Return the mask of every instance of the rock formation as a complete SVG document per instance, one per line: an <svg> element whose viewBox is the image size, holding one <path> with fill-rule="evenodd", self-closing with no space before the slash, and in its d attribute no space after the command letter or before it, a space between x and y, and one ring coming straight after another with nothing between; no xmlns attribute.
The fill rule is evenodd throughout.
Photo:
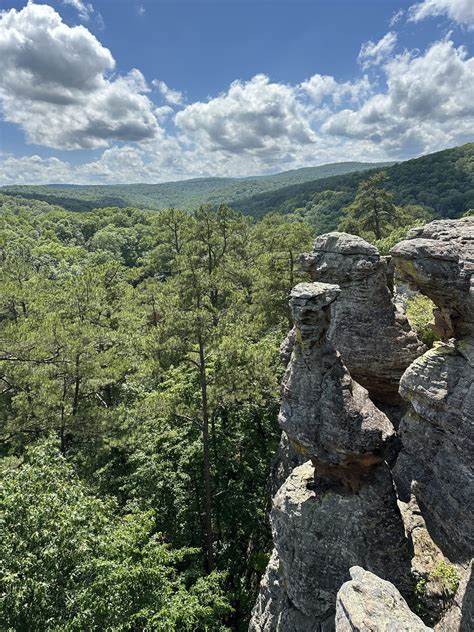
<svg viewBox="0 0 474 632"><path fill-rule="evenodd" d="M474 217L457 220L434 221L424 227L410 231L408 238L391 250L395 263L407 281L431 299L437 306L437 326L445 341L436 345L407 369L400 382L400 394L411 405L400 426L403 447L393 470L400 499L408 503L416 502L434 544L443 553L445 574L459 575L463 594L472 594L469 564L474 554L474 521L472 515L474 498ZM444 631L448 620L452 630L474 629L474 612L461 603L467 598L458 592L453 607L457 612L458 624L454 624L456 612L448 613L436 628ZM432 564L425 564L424 576L429 579L433 572Z"/></svg>
<svg viewBox="0 0 474 632"><path fill-rule="evenodd" d="M282 347L283 359L288 366L283 380L279 421L283 431L280 452L273 473L274 494L271 520L274 548L251 619L250 630L261 632L325 632L366 631L420 631L433 629L437 632L471 632L474 628L474 581L471 568L474 548L474 437L474 217L457 220L436 221L413 231L392 250L392 260L380 256L376 249L358 237L333 232L316 239L313 254L303 256L303 264L318 283L300 283L291 293L290 302L295 326ZM393 265L413 289L427 295L436 305L436 324L443 340L420 357L423 348L409 327L404 314L393 305L392 288ZM386 415L373 404L373 399L386 409L404 411L398 436ZM417 610L424 622L411 612L400 591Z"/></svg>
<svg viewBox="0 0 474 632"><path fill-rule="evenodd" d="M395 265L409 283L431 299L437 305L440 320L444 320L444 338L472 336L474 331L474 218L470 216L456 220L436 220L420 228L411 229L406 240L396 245L392 250Z"/></svg>
<svg viewBox="0 0 474 632"><path fill-rule="evenodd" d="M410 610L406 602L395 587L390 583L357 566L350 569L351 580L343 584L337 595L336 614L336 632L428 632L433 629L425 626L421 619Z"/></svg>
<svg viewBox="0 0 474 632"><path fill-rule="evenodd" d="M335 232L320 236L316 240L311 254L302 255L301 262L314 281L339 284L341 292L335 307L329 335L334 342L353 378L368 390L372 398L388 403L398 402L398 385L403 372L425 349L412 331L404 314L393 302L393 270L387 257L382 257L374 246L357 236Z"/></svg>
<svg viewBox="0 0 474 632"><path fill-rule="evenodd" d="M282 384L282 399L279 421L294 450L309 460L293 470L274 498L271 519L275 550L263 581L251 623L250 630L333 630L336 594L353 564L362 564L408 591L409 547L405 535L388 466L383 461L395 432L388 418L374 406L365 389L352 379L328 335L332 306L340 293L337 286L318 283L301 283L291 293L290 303L295 324L295 341L291 358Z"/></svg>

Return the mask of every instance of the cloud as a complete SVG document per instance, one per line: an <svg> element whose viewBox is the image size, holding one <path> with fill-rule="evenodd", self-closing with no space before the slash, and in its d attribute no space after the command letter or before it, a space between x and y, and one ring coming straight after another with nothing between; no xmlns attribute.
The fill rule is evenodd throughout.
<svg viewBox="0 0 474 632"><path fill-rule="evenodd" d="M460 25L472 30L474 30L474 4L473 0L425 0L412 6L409 10L409 20L413 22L417 22L428 17L433 17L445 15L446 16Z"/></svg>
<svg viewBox="0 0 474 632"><path fill-rule="evenodd" d="M262 73L250 79L233 81L222 93L194 103L185 104L183 94L160 80L151 81L161 98L151 91L144 76L137 68L118 76L111 52L84 26L68 27L51 7L29 3L23 10L0 11L0 109L4 119L21 127L29 142L62 149L103 148L101 155L79 165L57 158L0 156L0 183L78 183L156 182L200 176L246 176L344 160L374 160L403 159L472 140L474 125L474 59L464 47L456 47L447 39L434 43L425 52L411 51L395 56L396 34L390 31L379 42L365 42L358 58L363 69L378 64L378 71L370 80L362 71L351 81L341 81L332 75L315 74L299 84L276 83Z"/></svg>
<svg viewBox="0 0 474 632"><path fill-rule="evenodd" d="M474 126L474 57L469 57L465 47L456 48L452 42L446 40L433 44L424 54L414 55L407 52L394 58L384 66L389 91L373 95L357 110L345 109L330 116L321 128L325 133L341 137L368 140L382 147L390 154L399 156L432 151L471 139Z"/></svg>
<svg viewBox="0 0 474 632"><path fill-rule="evenodd" d="M142 74L136 68L125 76L109 78L116 64L110 52L83 26L70 27L63 23L60 16L50 6L30 4L18 12L14 9L0 13L0 57L2 61L2 71L0 75L0 102L5 120L19 125L25 132L29 142L61 149L90 148L106 146L113 140L136 141L153 138L159 130L152 103L146 95L148 88Z"/></svg>
<svg viewBox="0 0 474 632"><path fill-rule="evenodd" d="M166 102L172 105L182 105L184 100L182 92L169 88L167 84L164 81L155 79L151 82L154 87L156 87Z"/></svg>
<svg viewBox="0 0 474 632"><path fill-rule="evenodd" d="M368 94L371 88L367 75L354 82L350 82L338 83L334 77L329 75L325 75L315 74L307 80L300 84L300 88L309 95L315 105L320 105L326 98L330 98L335 105L340 104L344 98L348 98L353 101L357 101Z"/></svg>
<svg viewBox="0 0 474 632"><path fill-rule="evenodd" d="M77 10L81 19L85 21L88 21L90 17L94 12L92 4L84 2L83 0L62 0L63 4L71 6Z"/></svg>
<svg viewBox="0 0 474 632"><path fill-rule="evenodd" d="M302 103L298 101L294 88L280 83L271 83L267 76L260 74L246 82L234 81L227 92L206 102L195 102L176 114L175 120L178 127L185 135L188 142L198 143L210 150L217 150L234 154L247 153L270 156L282 155L291 148L314 143L317 137L308 120L309 112Z"/></svg>
<svg viewBox="0 0 474 632"><path fill-rule="evenodd" d="M405 10L401 9L397 11L392 15L392 16L389 23L390 27L392 28L401 21L401 20L405 14Z"/></svg>
<svg viewBox="0 0 474 632"><path fill-rule="evenodd" d="M71 165L56 158L49 158L45 159L37 155L30 155L32 156L18 157L10 156L0 157L0 183L5 184L14 184L19 185L23 184L68 182L72 174L72 170Z"/></svg>
<svg viewBox="0 0 474 632"><path fill-rule="evenodd" d="M360 50L358 58L358 62L364 70L373 65L379 65L391 55L397 43L397 34L391 30L381 39L377 42L369 41L363 44Z"/></svg>

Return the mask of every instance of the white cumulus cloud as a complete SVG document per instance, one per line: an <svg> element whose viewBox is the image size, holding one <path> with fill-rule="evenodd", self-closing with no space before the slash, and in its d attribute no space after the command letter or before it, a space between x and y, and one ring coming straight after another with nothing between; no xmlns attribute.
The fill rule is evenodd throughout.
<svg viewBox="0 0 474 632"><path fill-rule="evenodd" d="M474 127L474 58L469 56L464 47L456 48L452 42L445 40L434 44L423 54L414 55L407 52L396 57L385 65L388 89L386 93L375 94L366 101L360 109L344 109L330 116L322 127L323 131L336 136L368 140L385 148L388 153L396 155L417 154L472 140L472 131Z"/></svg>
<svg viewBox="0 0 474 632"><path fill-rule="evenodd" d="M332 101L336 105L342 102L343 98L348 98L353 101L357 101L366 96L370 91L371 87L367 75L358 80L353 82L345 82L339 83L333 76L316 74L300 84L300 88L310 96L315 105L320 105L328 96Z"/></svg>
<svg viewBox="0 0 474 632"><path fill-rule="evenodd" d="M179 111L175 118L177 126L185 134L187 139L211 150L218 150L233 154L248 153L259 155L282 155L291 148L316 142L316 135L309 122L309 112L299 100L294 87L278 83L271 83L267 76L260 74L245 82L237 81L233 82L227 92L206 102L196 102Z"/></svg>
<svg viewBox="0 0 474 632"><path fill-rule="evenodd" d="M364 70L373 65L379 65L387 59L392 54L397 42L397 34L391 30L382 38L377 42L369 41L364 43L359 51L358 61Z"/></svg>
<svg viewBox="0 0 474 632"><path fill-rule="evenodd" d="M31 4L19 11L14 9L0 13L0 57L2 61L2 70L0 74L0 102L5 120L19 125L25 132L29 142L61 149L104 147L114 140L137 141L154 137L159 129L153 110L153 104L146 95L148 88L142 74L135 69L125 76L112 79L110 75L116 65L112 55L84 26L68 27L50 6Z"/></svg>
<svg viewBox="0 0 474 632"><path fill-rule="evenodd" d="M474 0L424 0L412 6L409 11L409 20L415 22L422 20L428 17L440 16L444 15L461 25L474 30Z"/></svg>
<svg viewBox="0 0 474 632"><path fill-rule="evenodd" d="M82 0L62 0L63 4L71 6L77 10L80 17L83 21L88 21L90 17L94 12L93 5Z"/></svg>
<svg viewBox="0 0 474 632"><path fill-rule="evenodd" d="M155 79L151 82L154 87L156 87L166 102L172 105L183 105L184 97L181 91L171 89L164 81Z"/></svg>

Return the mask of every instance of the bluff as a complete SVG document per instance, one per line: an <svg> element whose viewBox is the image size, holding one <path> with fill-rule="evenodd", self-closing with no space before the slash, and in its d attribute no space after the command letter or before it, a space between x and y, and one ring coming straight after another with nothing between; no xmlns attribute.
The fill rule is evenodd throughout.
<svg viewBox="0 0 474 632"><path fill-rule="evenodd" d="M381 257L375 248L362 239L341 233L330 233L317 238L312 254L302 256L302 264L315 282L296 285L289 298L295 326L281 350L287 367L282 386L279 422L283 432L278 463L273 472L274 495L270 517L274 548L253 613L249 629L255 631L410 630L465 631L474 629L470 564L474 548L472 515L473 497L474 354L473 323L474 217L457 220L436 221L414 231L392 250L392 258ZM434 320L444 340L428 351L421 345L393 298L393 270L415 289L430 297L437 307ZM364 615L362 594L370 596L369 611ZM386 627L398 615L404 627ZM403 596L425 621L411 612ZM389 612L391 605L400 609L399 615Z"/></svg>

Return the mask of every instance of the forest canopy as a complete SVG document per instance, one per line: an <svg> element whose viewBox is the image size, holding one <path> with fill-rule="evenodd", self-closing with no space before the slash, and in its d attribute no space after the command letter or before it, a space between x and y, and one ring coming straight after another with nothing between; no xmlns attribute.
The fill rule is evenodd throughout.
<svg viewBox="0 0 474 632"><path fill-rule="evenodd" d="M0 201L0 297L0 406L2 421L2 469L6 474L0 499L6 536L2 542L2 605L10 629L106 629L221 630L245 624L268 553L267 486L270 462L278 440L276 417L281 370L277 349L289 326L287 294L301 277L296 265L298 254L311 246L312 230L303 220L292 216L269 216L258 224L224 206L214 209L203 207L192 215L173 209L157 212L112 208L74 214L41 202L4 197Z"/></svg>

